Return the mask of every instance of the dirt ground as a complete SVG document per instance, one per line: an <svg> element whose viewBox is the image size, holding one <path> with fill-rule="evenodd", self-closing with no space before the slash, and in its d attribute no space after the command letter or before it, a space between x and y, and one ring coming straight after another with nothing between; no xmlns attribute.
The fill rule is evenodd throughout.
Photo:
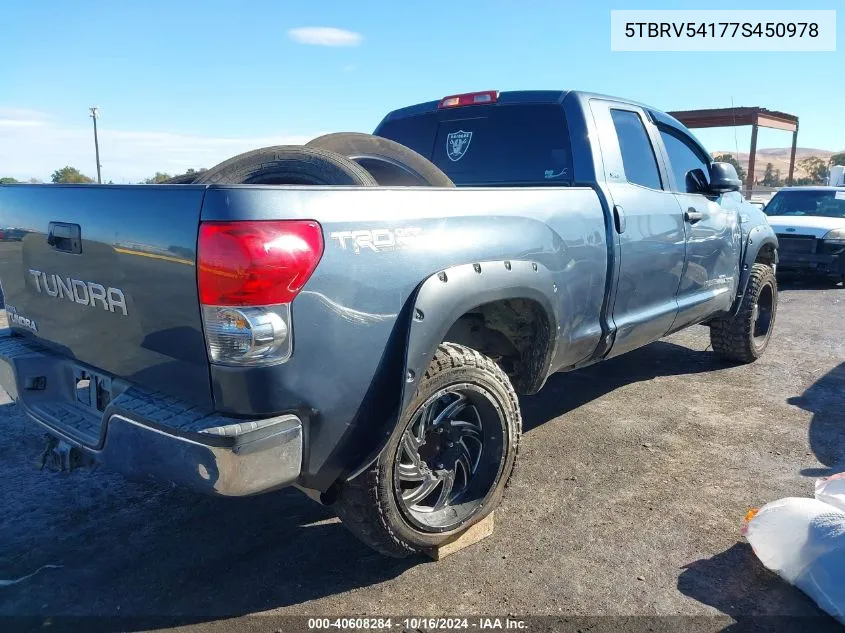
<svg viewBox="0 0 845 633"><path fill-rule="evenodd" d="M627 355L571 374L555 375L539 395L521 399L527 425L516 478L497 516L493 537L437 563L419 557L409 560L385 560L352 538L329 511L292 490L246 499L205 499L180 490L131 483L101 468L70 473L39 471L44 436L11 403L0 407L0 423L6 440L0 445L0 579L14 579L47 565L61 565L5 588L0 582L0 615L67 615L163 616L152 629L191 623L213 628L216 620L231 623L225 630L240 630L229 618L264 612L278 615L553 615L557 616L707 616L722 624L760 616L822 616L810 600L763 568L738 533L742 517L752 507L785 496L812 496L814 478L845 467L845 288L791 285L782 288L776 328L767 356L751 366L726 366L708 350L708 330L698 326ZM821 617L812 626L829 626L832 620Z"/></svg>

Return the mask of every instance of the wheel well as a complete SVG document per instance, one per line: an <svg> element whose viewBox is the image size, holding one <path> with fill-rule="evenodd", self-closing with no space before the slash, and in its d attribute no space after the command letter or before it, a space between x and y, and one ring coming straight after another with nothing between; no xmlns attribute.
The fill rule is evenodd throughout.
<svg viewBox="0 0 845 633"><path fill-rule="evenodd" d="M551 344L551 324L544 308L538 302L527 299L505 299L481 305L465 313L452 326L442 340L470 347L488 356L500 365L510 378L517 392L524 394L536 393L545 381L548 361L547 354Z"/></svg>
<svg viewBox="0 0 845 633"><path fill-rule="evenodd" d="M755 263L763 263L771 266L775 264L776 260L775 247L771 244L765 244L760 249L756 258Z"/></svg>

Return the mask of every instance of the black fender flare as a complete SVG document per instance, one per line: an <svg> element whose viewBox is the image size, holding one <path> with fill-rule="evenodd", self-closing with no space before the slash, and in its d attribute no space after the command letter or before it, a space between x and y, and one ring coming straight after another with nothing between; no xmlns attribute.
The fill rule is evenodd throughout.
<svg viewBox="0 0 845 633"><path fill-rule="evenodd" d="M732 314L737 314L747 288L752 267L757 259L760 252L764 247L771 246L774 250L774 264L778 262L778 240L771 226L767 224L761 224L752 228L747 236L742 260L740 268L740 273L736 296L732 310Z"/></svg>
<svg viewBox="0 0 845 633"><path fill-rule="evenodd" d="M423 376L437 349L452 326L462 315L484 304L507 299L530 299L541 305L550 324L550 341L541 364L544 381L552 360L558 338L559 318L558 310L551 299L558 291L551 272L537 262L519 260L482 262L451 267L431 276L422 283L416 296L406 347L405 370L401 409L405 409L412 398L419 380Z"/></svg>
<svg viewBox="0 0 845 633"><path fill-rule="evenodd" d="M402 391L398 407L393 416L383 421L382 431L364 460L342 478L352 479L374 463L383 450L402 412L406 409L437 349L449 330L462 315L484 304L507 299L527 299L537 302L545 312L549 327L549 343L545 349L532 392L540 389L548 376L559 338L560 319L559 310L552 298L557 294L558 290L551 271L540 263L528 260L501 260L459 265L447 268L425 279L412 297L403 366Z"/></svg>

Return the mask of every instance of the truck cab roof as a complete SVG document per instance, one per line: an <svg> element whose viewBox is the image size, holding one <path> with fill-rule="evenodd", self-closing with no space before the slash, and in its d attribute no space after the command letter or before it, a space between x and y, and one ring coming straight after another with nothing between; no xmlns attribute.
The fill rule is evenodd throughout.
<svg viewBox="0 0 845 633"><path fill-rule="evenodd" d="M600 99L621 102L639 107L646 111L657 122L671 127L675 127L690 135L689 130L679 121L670 115L646 104L605 94L573 90L521 90L499 92L496 104L504 105L525 104L562 104L568 95L581 100ZM431 112L436 112L443 99L438 99L408 106L391 111L385 116L380 125L397 119L411 117ZM468 106L472 107L486 107L484 106Z"/></svg>
<svg viewBox="0 0 845 633"><path fill-rule="evenodd" d="M573 157L572 135L582 135L591 124L581 114L589 110L589 101L600 99L638 108L657 125L678 130L695 141L702 155L709 156L706 150L682 124L668 114L634 101L588 92L560 90L488 91L451 96L398 109L387 114L375 130L375 134L398 142L414 150L432 162L460 186L565 186L592 180L593 174L578 178L579 165L588 157Z"/></svg>

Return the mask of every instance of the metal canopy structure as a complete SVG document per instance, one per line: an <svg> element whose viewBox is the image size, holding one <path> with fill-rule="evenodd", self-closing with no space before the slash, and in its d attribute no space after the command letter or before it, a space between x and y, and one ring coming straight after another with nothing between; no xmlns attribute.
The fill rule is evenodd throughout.
<svg viewBox="0 0 845 633"><path fill-rule="evenodd" d="M751 194L754 184L754 173L756 156L758 127L763 127L789 131L793 133L787 185L792 185L793 181L799 118L794 115L758 107L734 107L730 108L691 110L670 112L669 114L691 129L696 128L721 127L752 126L752 130L747 179L746 185L747 195Z"/></svg>

